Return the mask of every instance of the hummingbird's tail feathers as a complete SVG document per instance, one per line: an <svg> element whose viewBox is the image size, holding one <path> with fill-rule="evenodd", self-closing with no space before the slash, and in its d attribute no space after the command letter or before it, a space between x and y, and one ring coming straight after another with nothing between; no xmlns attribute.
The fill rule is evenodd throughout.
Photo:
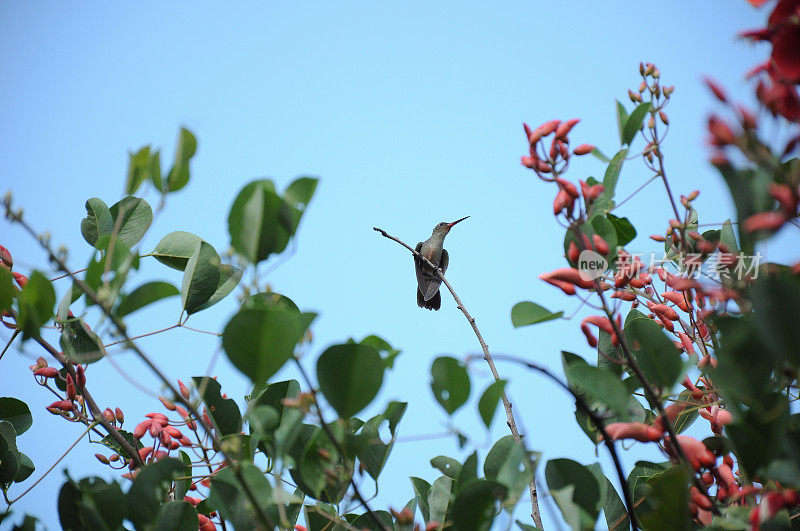
<svg viewBox="0 0 800 531"><path fill-rule="evenodd" d="M419 307L424 308L430 310L439 310L441 306L441 294L437 291L433 297L426 301L420 290L418 288L417 293L417 302Z"/></svg>

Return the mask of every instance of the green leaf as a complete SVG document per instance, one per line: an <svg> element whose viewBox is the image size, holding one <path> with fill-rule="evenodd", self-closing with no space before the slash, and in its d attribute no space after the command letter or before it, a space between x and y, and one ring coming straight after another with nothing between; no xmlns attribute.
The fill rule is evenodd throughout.
<svg viewBox="0 0 800 531"><path fill-rule="evenodd" d="M198 515L196 510L190 503L183 501L171 501L163 505L157 517L154 531L194 531L198 529Z"/></svg>
<svg viewBox="0 0 800 531"><path fill-rule="evenodd" d="M118 483L114 482L108 483L101 478L93 477L85 478L75 483L67 474L67 480L63 485L59 493L58 501L59 519L63 529L119 529L126 514L126 500Z"/></svg>
<svg viewBox="0 0 800 531"><path fill-rule="evenodd" d="M305 208L312 198L316 189L319 180L317 178L305 177L300 177L292 182L286 189L283 195L285 200L291 205L301 209Z"/></svg>
<svg viewBox="0 0 800 531"><path fill-rule="evenodd" d="M430 521L430 512L428 503L428 499L431 488L431 485L426 481L417 477L412 476L410 479L412 483L415 495L415 499L425 522Z"/></svg>
<svg viewBox="0 0 800 531"><path fill-rule="evenodd" d="M18 474L22 459L16 444L16 433L13 425L9 422L0 420L0 487L5 491L7 486L14 482Z"/></svg>
<svg viewBox="0 0 800 531"><path fill-rule="evenodd" d="M739 249L733 228L732 224L730 220L726 220L723 224L720 233L719 241L724 244L728 247L730 252L738 255Z"/></svg>
<svg viewBox="0 0 800 531"><path fill-rule="evenodd" d="M181 291L181 299L184 310L189 314L199 311L217 290L219 286L221 265L219 256L211 245L201 240L188 262L184 273Z"/></svg>
<svg viewBox="0 0 800 531"><path fill-rule="evenodd" d="M644 123L644 121L650 109L650 102L646 102L637 106L626 121L623 129L622 144L631 144L636 135L641 129Z"/></svg>
<svg viewBox="0 0 800 531"><path fill-rule="evenodd" d="M156 150L152 154L150 158L148 175L155 188L159 191L163 193L163 186L160 161L160 151Z"/></svg>
<svg viewBox="0 0 800 531"><path fill-rule="evenodd" d="M435 468L451 479L456 480L461 474L462 465L455 459L445 456L440 455L431 459L430 464Z"/></svg>
<svg viewBox="0 0 800 531"><path fill-rule="evenodd" d="M35 466L32 460L25 454L19 451L19 468L15 477L14 480L15 483L19 483L25 481L35 470Z"/></svg>
<svg viewBox="0 0 800 531"><path fill-rule="evenodd" d="M244 187L235 200L229 214L228 223L231 245L239 254L254 264L264 260L274 253L280 253L285 249L290 237L294 233L295 219L291 216L292 208L275 191L273 182L267 180L253 182Z"/></svg>
<svg viewBox="0 0 800 531"><path fill-rule="evenodd" d="M128 455L118 442L109 435L107 435L99 442L125 458L132 459L133 457ZM125 440L129 443L131 447L137 450L143 448L143 445L139 439L133 437L133 433L120 429L119 432Z"/></svg>
<svg viewBox="0 0 800 531"><path fill-rule="evenodd" d="M217 427L221 436L240 433L242 421L241 414L237 405L233 399L225 398L221 397L221 387L217 380L212 378L200 376L192 377L193 382L200 393L207 407L208 413L213 420Z"/></svg>
<svg viewBox="0 0 800 531"><path fill-rule="evenodd" d="M249 497L245 495L241 481L237 478L232 469L228 467L215 474L211 481L211 491L209 495L210 502L216 506L223 517L232 522L235 529L256 529L264 526L259 526L254 507ZM254 465L249 462L241 462L240 466L241 474L249 490L255 497L257 503L261 508L263 512L267 512L267 508L270 504L272 495L272 489L264 474ZM274 528L274 522L270 522L269 528Z"/></svg>
<svg viewBox="0 0 800 531"><path fill-rule="evenodd" d="M124 194L129 195L135 193L142 183L148 179L151 167L150 154L150 146L145 146L135 153L129 152L129 162Z"/></svg>
<svg viewBox="0 0 800 531"><path fill-rule="evenodd" d="M678 350L656 324L653 320L646 319L634 319L625 324L625 333L632 348L634 356L649 384L669 390L681 375L683 367Z"/></svg>
<svg viewBox="0 0 800 531"><path fill-rule="evenodd" d="M663 472L653 475L648 482L649 492L647 496L647 503L652 508L641 516L641 522L646 529L656 531L667 531L681 529L690 529L690 520L688 506L688 474L683 466L675 466Z"/></svg>
<svg viewBox="0 0 800 531"><path fill-rule="evenodd" d="M135 245L142 239L149 228L153 220L153 213L151 208L147 202L143 199L131 196L127 196L109 208L113 221L113 227L118 229L117 238L131 249Z"/></svg>
<svg viewBox="0 0 800 531"><path fill-rule="evenodd" d="M146 283L138 287L128 295L122 298L115 312L118 317L122 317L167 297L176 296L180 294L179 290L171 284L163 281L155 281Z"/></svg>
<svg viewBox="0 0 800 531"><path fill-rule="evenodd" d="M600 487L601 495L601 503L609 529L622 530L626 530L630 529L630 520L625 507L619 495L610 480L605 476L599 463L595 463L586 467L595 477Z"/></svg>
<svg viewBox="0 0 800 531"><path fill-rule="evenodd" d="M199 307L197 311L202 311L212 306L220 301L234 290L239 283L243 274L243 270L227 264L221 264L220 269L219 282L216 290L208 300Z"/></svg>
<svg viewBox="0 0 800 531"><path fill-rule="evenodd" d="M396 358L401 352L400 350L394 348L384 339L375 335L370 335L361 340L359 343L375 348L382 356L385 365L387 369L392 369Z"/></svg>
<svg viewBox="0 0 800 531"><path fill-rule="evenodd" d="M33 337L39 337L39 329L51 319L55 302L55 292L50 281L38 271L34 271L18 297L19 314L17 321L18 328L23 332L23 340Z"/></svg>
<svg viewBox="0 0 800 531"><path fill-rule="evenodd" d="M101 359L106 355L106 351L102 342L99 338L82 319L74 318L64 322L59 342L65 356L71 361L75 363L82 364L92 363Z"/></svg>
<svg viewBox="0 0 800 531"><path fill-rule="evenodd" d="M93 246L101 236L112 233L113 227L113 219L108 207L103 201L97 198L90 198L85 204L87 215L81 222L81 233L86 242Z"/></svg>
<svg viewBox="0 0 800 531"><path fill-rule="evenodd" d="M178 139L176 149L175 160L167 178L165 193L178 191L188 183L190 176L190 161L196 152L197 144L196 139L192 133L185 128L181 128Z"/></svg>
<svg viewBox="0 0 800 531"><path fill-rule="evenodd" d="M0 267L0 311L9 309L12 306L15 290L13 283L13 275L11 271L4 267Z"/></svg>
<svg viewBox="0 0 800 531"><path fill-rule="evenodd" d="M611 199L613 199L622 166L628 153L628 149L622 149L613 157L606 170L603 181L603 184L605 188L603 195Z"/></svg>
<svg viewBox="0 0 800 531"><path fill-rule="evenodd" d="M617 239L617 245L623 247L629 243L635 238L637 233L635 229L628 219L625 217L620 218L610 213L608 213L606 217L611 223L616 231Z"/></svg>
<svg viewBox="0 0 800 531"><path fill-rule="evenodd" d="M508 498L506 502L507 506L513 507L526 489L531 477L527 453L523 445L514 441L513 436L509 435L498 440L492 447L486 457L484 464L484 474L487 479L495 481L508 488Z"/></svg>
<svg viewBox="0 0 800 531"><path fill-rule="evenodd" d="M514 305L511 312L511 318L513 326L517 328L560 318L563 316L563 311L554 313L535 303L527 301L523 301Z"/></svg>
<svg viewBox="0 0 800 531"><path fill-rule="evenodd" d="M547 484L566 521L575 529L593 529L599 513L600 503L600 487L593 473L582 465L574 461L564 458L549 460L545 468L545 475Z"/></svg>
<svg viewBox="0 0 800 531"><path fill-rule="evenodd" d="M489 385L480 398L478 405L478 409L481 417L487 429L490 427L492 421L506 384L506 380L498 380Z"/></svg>
<svg viewBox="0 0 800 531"><path fill-rule="evenodd" d="M176 231L168 234L162 238L151 253L158 261L171 268L183 271L192 255L203 240L199 237L193 234L181 231Z"/></svg>
<svg viewBox="0 0 800 531"><path fill-rule="evenodd" d="M611 159L608 157L597 148L595 147L591 152L592 155L601 161L607 164Z"/></svg>
<svg viewBox="0 0 800 531"><path fill-rule="evenodd" d="M163 458L140 469L127 495L128 517L137 528L141 528L155 520L158 515L161 503L176 477L184 472L185 468L180 460L173 458Z"/></svg>
<svg viewBox="0 0 800 531"><path fill-rule="evenodd" d="M453 481L450 477L442 476L435 481L431 487L428 497L428 501L430 521L444 522L447 513L447 509L450 502L451 494L453 485Z"/></svg>
<svg viewBox="0 0 800 531"><path fill-rule="evenodd" d="M786 361L795 367L800 367L800 329L797 325L797 310L800 306L800 279L794 275L784 274L766 277L763 276L757 279L752 286L752 295L754 322L764 345L772 350L776 359Z"/></svg>
<svg viewBox="0 0 800 531"><path fill-rule="evenodd" d="M21 435L31 427L33 421L31 413L26 403L16 398L10 397L0 397L0 420L6 421L11 423L17 435Z"/></svg>
<svg viewBox="0 0 800 531"><path fill-rule="evenodd" d="M618 130L621 144L625 144L624 137L625 139L624 132L625 126L628 120L629 116L627 111L623 104L618 100L616 100L617 107L617 111L616 115L617 119Z"/></svg>
<svg viewBox="0 0 800 531"><path fill-rule="evenodd" d="M383 468L393 447L393 441L386 443L383 442L378 431L380 426L386 419L381 414L367 421L361 429L359 434L354 437L354 444L356 453L360 462L371 477L376 480Z"/></svg>
<svg viewBox="0 0 800 531"><path fill-rule="evenodd" d="M480 479L470 484L461 492L457 496L453 504L453 522L456 529L489 530L494 520L496 504L505 498L507 491L506 487L498 483L484 479Z"/></svg>
<svg viewBox="0 0 800 531"><path fill-rule="evenodd" d="M434 360L431 370L432 379L431 386L434 396L447 413L451 415L468 400L470 389L470 381L466 368L457 360L451 357L439 357Z"/></svg>
<svg viewBox="0 0 800 531"><path fill-rule="evenodd" d="M605 404L616 412L625 412L629 401L630 395L623 384L617 376L603 369L586 364L573 364L566 369L567 377L570 384L596 401Z"/></svg>
<svg viewBox="0 0 800 531"><path fill-rule="evenodd" d="M378 392L383 381L384 363L375 348L360 344L351 343L329 347L317 360L317 374L320 390L331 405L341 418L348 418L359 412L371 402Z"/></svg>

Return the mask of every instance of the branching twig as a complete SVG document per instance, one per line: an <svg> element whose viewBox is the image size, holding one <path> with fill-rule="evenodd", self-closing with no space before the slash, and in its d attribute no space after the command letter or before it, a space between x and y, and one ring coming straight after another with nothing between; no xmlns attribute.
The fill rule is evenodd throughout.
<svg viewBox="0 0 800 531"><path fill-rule="evenodd" d="M501 379L497 371L487 345L483 339L473 317L469 313L453 288L444 276L443 271L407 244L377 227L372 228L385 237L394 241L408 249L415 257L435 270L453 297L459 310L461 310L471 326L481 346L483 353L483 358L489 366L495 381L500 381ZM542 528L533 464L528 457L531 479L528 486L531 498L531 516L537 528ZM505 392L501 391L501 397L507 418L507 424L516 443L522 443L522 437L519 433L513 413L511 404Z"/></svg>

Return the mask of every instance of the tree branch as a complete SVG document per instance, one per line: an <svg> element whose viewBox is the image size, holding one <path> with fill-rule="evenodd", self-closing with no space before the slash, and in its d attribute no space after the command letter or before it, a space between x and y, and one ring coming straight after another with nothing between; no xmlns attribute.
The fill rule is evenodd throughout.
<svg viewBox="0 0 800 531"><path fill-rule="evenodd" d="M501 380L487 345L483 339L473 317L469 313L457 294L440 269L429 260L417 252L412 247L378 227L372 228L383 236L396 242L406 248L417 258L435 270L453 297L459 310L461 310L471 326L481 346L483 353L483 358L489 366L495 381ZM528 463L531 474L531 480L529 484L529 491L531 498L531 516L537 528L543 529L540 515L533 463L528 456ZM507 424L515 441L524 445L516 424L512 409L512 405L504 391L501 391L501 398L507 418Z"/></svg>

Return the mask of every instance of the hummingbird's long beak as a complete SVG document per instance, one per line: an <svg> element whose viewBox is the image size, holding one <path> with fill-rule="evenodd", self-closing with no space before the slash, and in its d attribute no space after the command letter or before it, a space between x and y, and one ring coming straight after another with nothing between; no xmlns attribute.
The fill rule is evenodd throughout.
<svg viewBox="0 0 800 531"><path fill-rule="evenodd" d="M458 220L448 224L448 230L458 223L470 217L471 216L467 216Z"/></svg>

